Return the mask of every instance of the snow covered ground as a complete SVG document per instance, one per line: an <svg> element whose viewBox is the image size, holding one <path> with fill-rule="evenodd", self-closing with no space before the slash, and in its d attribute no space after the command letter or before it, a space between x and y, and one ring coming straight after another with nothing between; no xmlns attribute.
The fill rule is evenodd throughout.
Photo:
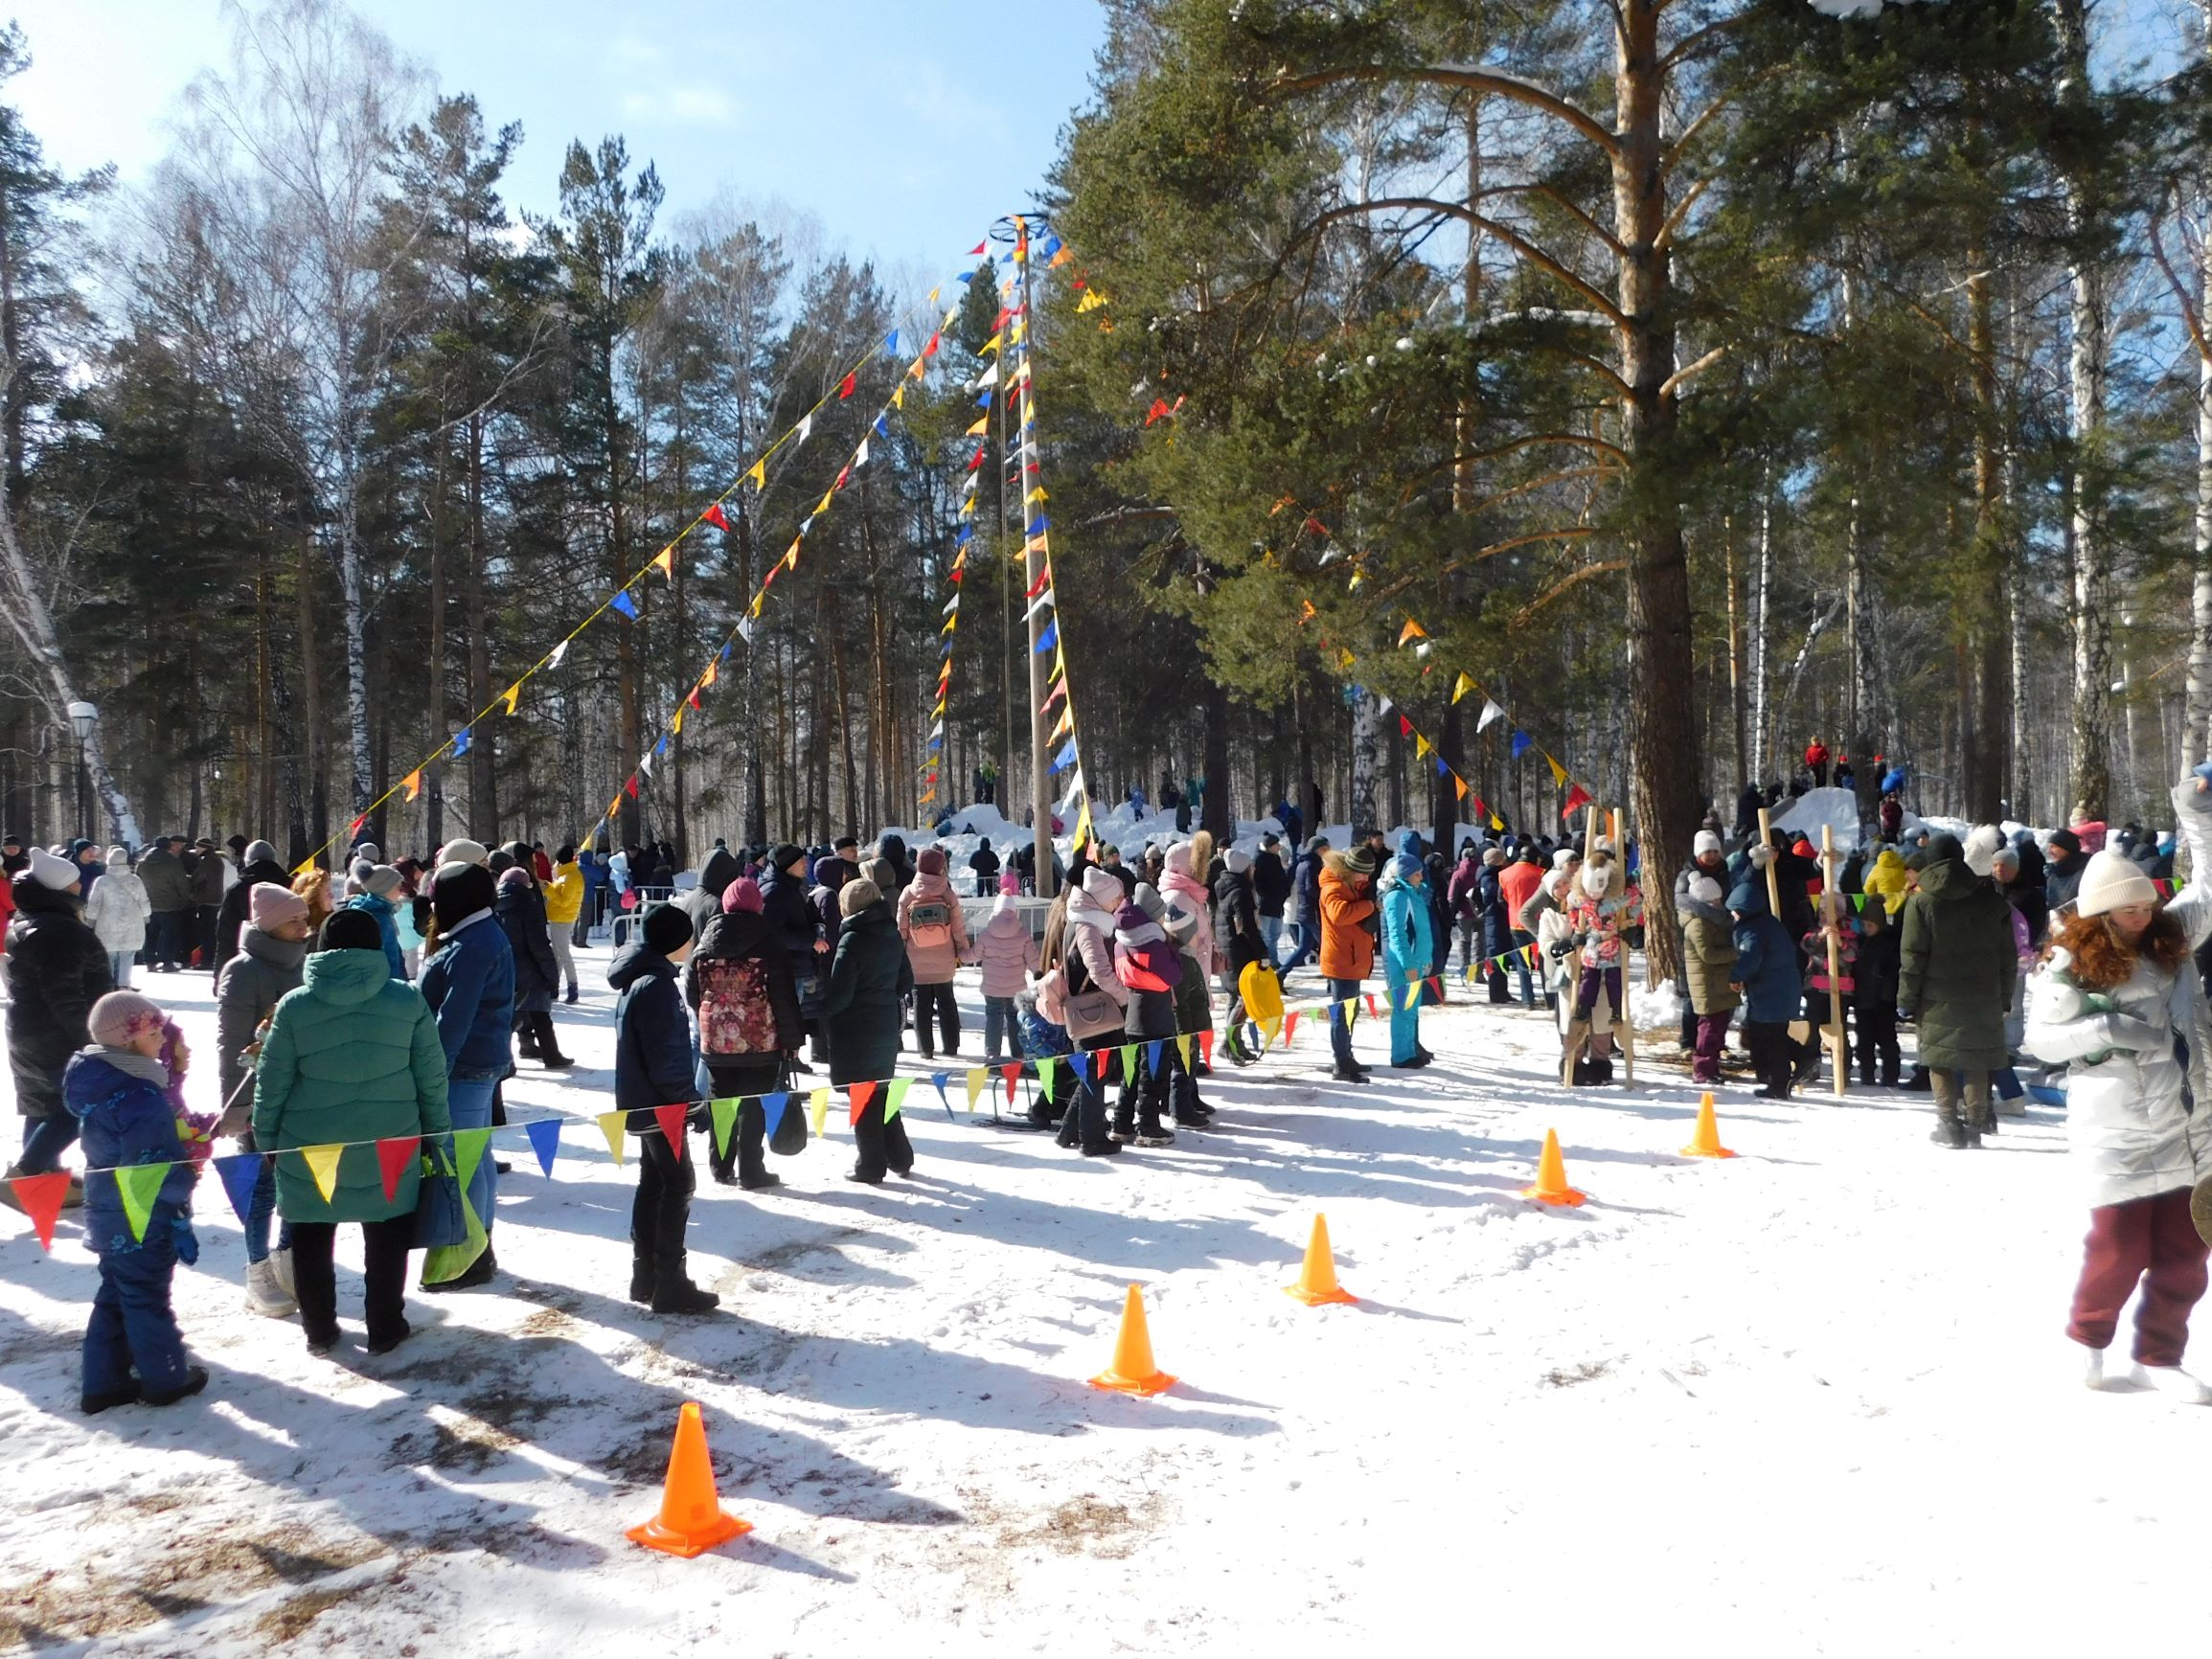
<svg viewBox="0 0 2212 1659"><path fill-rule="evenodd" d="M554 1079L524 1063L515 1114L580 1113L550 1181L513 1129L499 1209L497 1290L409 1301L422 1333L383 1360L358 1348L357 1240L340 1242L345 1347L314 1359L296 1327L243 1311L239 1236L215 1180L198 1194L203 1261L177 1280L183 1328L213 1386L182 1406L77 1416L78 1343L96 1271L71 1218L48 1257L19 1216L0 1216L0 1645L100 1655L673 1653L707 1642L759 1655L868 1651L1326 1653L1392 1639L1415 1650L1835 1654L2083 1651L2120 1633L2144 1649L2201 1637L2202 1522L2187 1485L2212 1445L2212 1412L2082 1390L2061 1327L2085 1217L2053 1111L2040 1107L1977 1156L1932 1149L1925 1096L1720 1102L1731 1163L1683 1160L1698 1096L1650 1038L1639 1091L1562 1093L1544 1019L1457 1000L1424 1022L1439 1064L1350 1090L1327 1081L1325 1031L1302 1028L1291 1052L1211 1081L1219 1129L1103 1163L940 1111L925 1082L908 1096L918 1179L874 1191L846 1184L847 1133L775 1164L789 1185L759 1199L707 1184L693 1216L694 1270L725 1297L721 1317L665 1321L625 1301L632 1170L615 1169L588 1114L607 1105L611 1004L591 953L585 1005L559 1015L580 1069ZM725 1504L759 1530L689 1563L632 1547L622 1531L653 1511L678 1404L701 1401ZM1150 1401L1093 1392L1129 1284L1144 1285L1159 1363L1183 1380ZM1314 1212L1326 1211L1354 1306L1309 1310L1286 1297ZM1553 1212L1519 1199L1546 1127L1558 1128L1585 1208ZM212 1055L205 978L154 979ZM1362 1023L1358 1047L1380 1064L1381 1029Z"/></svg>

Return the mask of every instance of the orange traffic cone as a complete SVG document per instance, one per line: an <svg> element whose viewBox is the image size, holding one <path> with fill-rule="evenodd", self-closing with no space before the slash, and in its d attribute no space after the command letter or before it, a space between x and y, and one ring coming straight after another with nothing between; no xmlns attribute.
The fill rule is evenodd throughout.
<svg viewBox="0 0 2212 1659"><path fill-rule="evenodd" d="M1316 1214L1297 1284L1285 1287L1286 1293L1311 1307L1326 1304L1352 1304L1357 1299L1341 1287L1335 1274L1330 1239L1324 1215Z"/></svg>
<svg viewBox="0 0 2212 1659"><path fill-rule="evenodd" d="M627 1537L643 1546L691 1559L726 1540L753 1531L751 1524L725 1512L719 1504L698 1404L687 1401L681 1407L658 1516L627 1532Z"/></svg>
<svg viewBox="0 0 2212 1659"><path fill-rule="evenodd" d="M1547 1129L1535 1185L1521 1190L1520 1196L1549 1205L1574 1207L1585 1203L1585 1193L1567 1186L1563 1161L1556 1131Z"/></svg>
<svg viewBox="0 0 2212 1659"><path fill-rule="evenodd" d="M1718 1132L1713 1095L1709 1091L1703 1095L1692 1142L1682 1149L1682 1155L1722 1159L1736 1157L1736 1153L1721 1145Z"/></svg>
<svg viewBox="0 0 2212 1659"><path fill-rule="evenodd" d="M1149 1396L1165 1391L1177 1379L1155 1367L1143 1303L1137 1285L1129 1285L1112 1361L1108 1371L1090 1379L1091 1386L1109 1391Z"/></svg>

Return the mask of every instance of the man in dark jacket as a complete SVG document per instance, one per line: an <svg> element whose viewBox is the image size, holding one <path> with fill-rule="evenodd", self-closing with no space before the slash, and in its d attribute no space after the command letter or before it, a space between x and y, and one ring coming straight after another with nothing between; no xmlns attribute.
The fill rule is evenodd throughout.
<svg viewBox="0 0 2212 1659"><path fill-rule="evenodd" d="M676 901L693 922L695 942L702 938L706 927L721 911L720 897L730 884L744 874L739 858L718 843L710 853L701 871L698 887Z"/></svg>
<svg viewBox="0 0 2212 1659"><path fill-rule="evenodd" d="M1317 834L1308 843L1292 873L1297 910L1295 948L1290 960L1282 968L1285 975L1316 959L1322 943L1319 887L1323 856L1330 849L1326 837Z"/></svg>
<svg viewBox="0 0 2212 1659"><path fill-rule="evenodd" d="M968 866L974 877L974 894L978 898L995 897L1001 864L999 856L992 849L989 837L981 837L977 849L969 861Z"/></svg>
<svg viewBox="0 0 2212 1659"><path fill-rule="evenodd" d="M876 855L889 862L896 879L896 891L887 892L882 896L896 906L898 892L912 882L915 871L913 859L902 837L896 834L885 834L878 840Z"/></svg>
<svg viewBox="0 0 2212 1659"><path fill-rule="evenodd" d="M693 1046L676 971L694 948L690 918L671 905L654 905L646 912L639 940L625 949L609 969L608 984L618 992L615 1107L627 1113L627 1128L640 1137L639 1184L632 1214L633 1274L628 1296L663 1314L704 1313L718 1306L718 1296L695 1284L688 1274L687 1229L696 1173L686 1147L686 1132L696 1091Z"/></svg>
<svg viewBox="0 0 2212 1659"><path fill-rule="evenodd" d="M57 1169L60 1155L79 1136L79 1120L63 1104L61 1077L73 1054L90 1043L88 1021L92 1005L113 988L107 954L91 927L84 922L74 863L42 851L33 851L26 870L11 879L15 910L6 935L7 1036L18 1113L26 1119L22 1157L7 1173L9 1177L48 1173ZM82 1203L81 1185L72 1182L70 1204ZM11 1188L0 1187L6 1203L16 1205Z"/></svg>
<svg viewBox="0 0 2212 1659"><path fill-rule="evenodd" d="M1899 1008L1918 1021L1920 1062L1929 1069L1939 1123L1930 1139L1952 1149L1975 1147L1996 1127L1991 1098L1992 1076L2007 1065L2004 1026L2017 970L2010 906L1988 881L1968 870L1959 839L1947 833L1933 836L1914 892L1903 910Z"/></svg>
<svg viewBox="0 0 2212 1659"><path fill-rule="evenodd" d="M176 971L190 957L188 919L194 904L188 872L175 849L182 845L183 837L166 836L158 839L139 862L137 871L147 889L151 914L148 951L149 972Z"/></svg>
<svg viewBox="0 0 2212 1659"><path fill-rule="evenodd" d="M914 989L909 955L899 930L891 900L864 875L847 883L839 895L842 923L822 1009L831 1042L831 1082L840 1088L868 1083L868 1098L852 1124L857 1161L848 1179L879 1186L887 1172L910 1173L914 1158L902 1116L884 1121L885 1091L895 1073L900 1047L903 999Z"/></svg>
<svg viewBox="0 0 2212 1659"><path fill-rule="evenodd" d="M1254 890L1250 877L1251 856L1231 846L1223 855L1223 870L1211 888L1211 920L1216 948L1227 964L1220 977L1222 990L1229 1002L1223 1051L1235 1065L1247 1065L1257 1058L1244 1045L1241 1030L1247 1022L1240 988L1243 967L1266 960L1266 947L1259 929Z"/></svg>
<svg viewBox="0 0 2212 1659"><path fill-rule="evenodd" d="M1278 960L1286 905L1291 895L1291 875L1281 855L1281 837L1271 830L1263 834L1259 852L1254 857L1251 876L1260 931L1267 962L1272 965Z"/></svg>
<svg viewBox="0 0 2212 1659"><path fill-rule="evenodd" d="M247 843L238 881L225 893L217 914L215 967L217 977L231 959L239 953L239 933L249 919L248 900L252 887L261 882L288 888L290 874L278 862L274 847L263 839Z"/></svg>
<svg viewBox="0 0 2212 1659"><path fill-rule="evenodd" d="M198 966L216 971L217 925L221 902L229 886L230 866L227 858L211 837L201 836L187 862L191 913L189 927L189 948L198 953Z"/></svg>
<svg viewBox="0 0 2212 1659"><path fill-rule="evenodd" d="M2049 839L2050 857L2046 861L2045 880L2046 915L2054 917L2072 907L2088 859L2076 833L2071 829L2061 829L2053 831Z"/></svg>

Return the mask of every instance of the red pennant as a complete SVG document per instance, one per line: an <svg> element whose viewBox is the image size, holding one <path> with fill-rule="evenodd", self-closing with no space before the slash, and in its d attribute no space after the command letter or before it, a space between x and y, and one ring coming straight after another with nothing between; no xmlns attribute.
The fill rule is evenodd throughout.
<svg viewBox="0 0 2212 1659"><path fill-rule="evenodd" d="M1305 521L1305 529L1318 535L1327 536L1329 533L1326 526L1315 517L1310 516Z"/></svg>
<svg viewBox="0 0 2212 1659"><path fill-rule="evenodd" d="M699 691L698 687L695 687L687 697L688 704L695 712L701 709Z"/></svg>
<svg viewBox="0 0 2212 1659"><path fill-rule="evenodd" d="M1011 308L1002 307L992 326L994 330L1000 328L1013 317L1014 312Z"/></svg>
<svg viewBox="0 0 2212 1659"><path fill-rule="evenodd" d="M32 1219L42 1245L51 1253L57 1218L70 1189L70 1177L66 1170L11 1179L10 1185L27 1216Z"/></svg>
<svg viewBox="0 0 2212 1659"><path fill-rule="evenodd" d="M1414 736L1414 729L1409 719L1402 714L1399 720L1402 736L1409 738Z"/></svg>
<svg viewBox="0 0 2212 1659"><path fill-rule="evenodd" d="M688 1103L663 1104L653 1108L653 1114L664 1139L680 1159L686 1154L687 1147L686 1129L689 1111Z"/></svg>
<svg viewBox="0 0 2212 1659"><path fill-rule="evenodd" d="M855 393L856 386L856 372L848 374L840 383L838 394L840 400L850 398Z"/></svg>
<svg viewBox="0 0 2212 1659"><path fill-rule="evenodd" d="M730 527L719 503L711 503L701 515L702 520L725 532L729 531Z"/></svg>
<svg viewBox="0 0 2212 1659"><path fill-rule="evenodd" d="M1592 799L1587 791L1578 783L1573 785L1562 809L1562 818L1572 815L1579 807L1588 805Z"/></svg>
<svg viewBox="0 0 2212 1659"><path fill-rule="evenodd" d="M999 1067L1004 1081L1009 1105L1013 1104L1015 1098L1016 1083L1022 1069L1018 1063L1011 1063Z"/></svg>
<svg viewBox="0 0 2212 1659"><path fill-rule="evenodd" d="M1052 578L1049 564L1041 570L1035 583L1026 590L1025 598L1034 600L1051 584Z"/></svg>
<svg viewBox="0 0 2212 1659"><path fill-rule="evenodd" d="M1366 1007L1371 1018L1379 1017L1379 1009L1375 993L1369 992L1364 997Z"/></svg>
<svg viewBox="0 0 2212 1659"><path fill-rule="evenodd" d="M933 332L922 354L924 359L935 354L939 350L941 342L941 333Z"/></svg>
<svg viewBox="0 0 2212 1659"><path fill-rule="evenodd" d="M1301 1016L1299 1011L1292 1010L1286 1013L1284 1028L1284 1041L1287 1045L1292 1038L1298 1022Z"/></svg>
<svg viewBox="0 0 2212 1659"><path fill-rule="evenodd" d="M983 464L987 453L987 445L979 444L972 457L968 470L973 471L979 469Z"/></svg>
<svg viewBox="0 0 2212 1659"><path fill-rule="evenodd" d="M852 469L850 464L840 470L832 488L841 490L849 481Z"/></svg>
<svg viewBox="0 0 2212 1659"><path fill-rule="evenodd" d="M420 1156L421 1137L399 1137L379 1140L375 1144L386 1202L395 1202L399 1183L409 1166Z"/></svg>
<svg viewBox="0 0 2212 1659"><path fill-rule="evenodd" d="M872 1100L878 1085L876 1081L868 1081L849 1085L850 1124L856 1124Z"/></svg>
<svg viewBox="0 0 2212 1659"><path fill-rule="evenodd" d="M1156 398L1148 411L1144 424L1148 427L1169 415L1169 406L1165 399Z"/></svg>
<svg viewBox="0 0 2212 1659"><path fill-rule="evenodd" d="M632 799L636 799L640 796L638 777L634 773L627 781L625 786L625 792Z"/></svg>
<svg viewBox="0 0 2212 1659"><path fill-rule="evenodd" d="M365 824L368 814L364 812L353 820L349 828L349 836L357 834Z"/></svg>
<svg viewBox="0 0 2212 1659"><path fill-rule="evenodd" d="M1200 1052L1202 1063L1210 1069L1215 1040L1215 1032L1210 1027L1196 1034Z"/></svg>
<svg viewBox="0 0 2212 1659"><path fill-rule="evenodd" d="M969 257L977 257L984 254L988 246L988 239L983 243L979 243L976 248L969 251Z"/></svg>

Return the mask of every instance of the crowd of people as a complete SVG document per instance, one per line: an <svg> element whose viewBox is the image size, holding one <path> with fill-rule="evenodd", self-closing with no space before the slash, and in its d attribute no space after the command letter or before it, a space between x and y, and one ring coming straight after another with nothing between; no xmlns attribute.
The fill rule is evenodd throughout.
<svg viewBox="0 0 2212 1659"><path fill-rule="evenodd" d="M855 1183L911 1174L916 1155L886 1087L908 1043L926 1067L962 1052L956 973L979 970L987 1062L1017 1061L1035 1080L1028 1120L1086 1158L1165 1147L1214 1116L1200 1090L1214 1057L1247 1067L1281 1013L1280 978L1311 966L1325 989L1334 1079L1366 1084L1354 1025L1381 980L1391 1068L1426 1067L1421 1010L1442 1000L1454 941L1464 982L1557 1023L1564 1083L1611 1084L1632 951L1646 942L1639 847L1596 836L1467 838L1454 861L1413 832L1287 845L1271 826L1251 852L1197 833L1078 849L1038 930L1020 901L1029 880L982 842L967 865L991 913L971 926L942 845L714 847L694 883L660 847L596 861L571 848L453 840L425 861L357 847L342 871L285 872L268 842L39 850L6 841L8 1039L25 1141L8 1177L66 1180L103 1270L84 1347L83 1408L182 1399L206 1382L186 1357L168 1292L175 1263L197 1258L189 1204L197 1169L223 1139L261 1158L244 1213L248 1307L299 1325L316 1353L341 1341L331 1253L339 1225L362 1227L366 1345L378 1353L405 1342L408 1258L424 1246L422 1291L467 1290L496 1276L496 1157L458 1169L443 1136L498 1125L518 1060L567 1068L554 1011L579 997L574 943L597 914L596 894L631 914L607 978L617 997L613 1104L639 1144L630 1297L664 1314L706 1313L718 1302L688 1273L688 1219L696 1181L687 1135L736 1103L707 1157L715 1180L761 1193L781 1185L766 1158L806 1145L807 1120L787 1103L805 1075L852 1092ZM2049 835L1904 829L1830 863L1802 835L1708 819L1672 892L1681 934L1681 1048L1699 1083L1724 1085L1737 1010L1751 1083L1772 1099L1816 1078L1822 1055L1870 1087L1927 1089L1939 1147L1972 1150L2024 1106L2023 1066L2066 1085L2071 1138L2093 1174L2091 1235L2068 1329L2099 1381L2122 1302L2143 1282L2135 1360L2178 1392L2212 1398L2179 1369L2188 1313L2203 1290L2212 1199L2193 1196L2212 1138L2193 1103L2212 1082L2212 1012L2191 953L2212 949L2212 900L2201 879L2163 903L2177 844L2203 870L2210 767L2177 790L2174 835L2081 823ZM217 1109L187 1104L191 1051L172 1018L130 982L135 967L215 976ZM121 1177L83 1184L60 1161L80 1134L87 1169L170 1168L133 1214ZM320 1168L305 1153L375 1142L380 1152ZM1915 1026L1918 1066L1904 1076L1898 1023ZM387 1170L381 1147L420 1141L425 1152Z"/></svg>

